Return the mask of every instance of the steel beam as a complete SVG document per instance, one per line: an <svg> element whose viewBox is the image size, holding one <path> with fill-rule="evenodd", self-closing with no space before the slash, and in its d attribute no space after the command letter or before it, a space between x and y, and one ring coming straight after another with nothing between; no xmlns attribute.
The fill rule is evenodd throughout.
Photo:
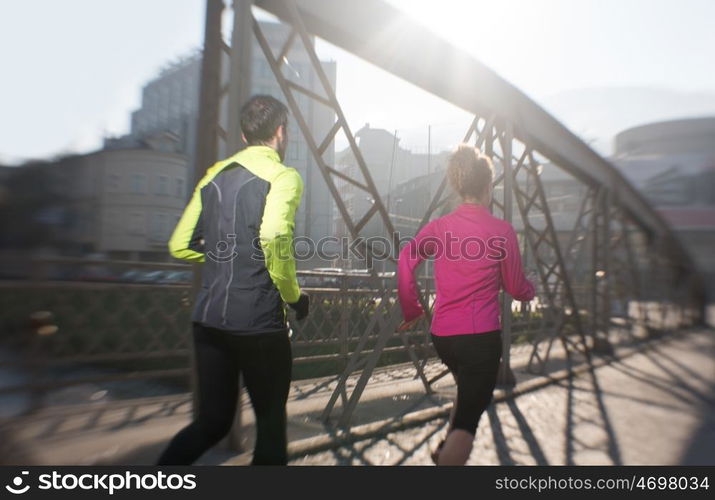
<svg viewBox="0 0 715 500"><path fill-rule="evenodd" d="M581 310L573 286L576 265L587 251L586 240L580 236L570 242L565 252L561 249L540 175L540 163L552 162L586 185L593 196L583 206L577 222L577 231L590 233L593 270L606 270L605 280L590 290L593 317L602 327L593 329L594 341L609 331L610 292L612 252L621 252L623 232L611 233L611 217L628 219L658 244L664 260L680 259L685 267L693 268L687 255L657 213L640 196L618 171L610 164L518 90L463 51L455 48L382 1L342 2L326 0L257 0L253 3L294 27L276 56L249 10L252 2L237 0L234 8L245 13L235 18L232 47L225 46L220 36L220 14L224 4L218 0L209 0L208 16L219 28L209 39L208 27L202 82L202 103L200 165L205 168L217 159L218 143L223 142L229 150L240 146L236 104L247 97L245 81L250 73L250 41L246 27L249 22L351 236L355 239L373 218L379 218L387 234L397 243L397 233L336 96L315 51L313 36L318 36L475 115L463 142L476 135L475 143L504 170L493 182L504 187L502 200L493 199L493 208L510 222L514 198L524 225L524 238L538 269L550 322L544 322L540 336L534 340L530 367L535 358L544 369L554 340L560 337L569 357L574 350L591 359L581 320ZM345 366L323 415L327 419L339 400L343 403L338 425L348 428L355 408L400 318L393 290L384 287L352 354L344 350ZM321 89L306 88L286 78L282 72L283 61L297 41L303 45ZM298 93L334 111L337 119L325 137L314 137L294 95ZM325 162L323 155L339 132L343 131L356 162L356 172L341 172ZM375 202L361 217L351 213L336 183L336 178L364 192ZM509 367L511 313L510 298L504 293L502 310L505 352L499 381L508 384L514 380ZM452 198L443 179L420 220L419 229ZM407 335L400 335L428 392L433 381L424 376L424 361L417 360ZM220 54L226 51L231 63L229 82L220 82ZM230 115L225 129L218 121L222 96L228 96ZM364 244L360 247L377 284L377 275L372 266L372 249ZM544 217L545 228L536 227L529 218L534 212ZM348 392L348 378L360 370L356 386ZM428 60L439 60L440 71L435 73ZM526 185L520 185L516 178L520 172L526 176ZM618 207L608 207L608 199L619 200ZM422 301L429 318L428 295ZM570 338L573 333L581 340L579 345ZM443 75L460 74L460 78L447 78ZM367 350L368 342L376 342L372 350ZM662 320L668 311L661 306ZM546 343L546 353L538 353Z"/></svg>
<svg viewBox="0 0 715 500"><path fill-rule="evenodd" d="M514 136L588 185L592 186L607 185L618 191L625 209L642 228L651 234L669 238L672 249L683 262L691 262L690 257L672 233L664 220L616 168L520 91L465 51L455 47L382 0L362 0L358 2L327 0L257 0L255 5L290 23L293 8L298 10L307 30L311 33L465 110L480 116L488 116L495 113L514 124ZM439 71L432 65L427 61L439 61ZM448 78L444 75L459 75L459 78Z"/></svg>
<svg viewBox="0 0 715 500"><path fill-rule="evenodd" d="M312 41L297 10L289 2L290 20L295 35L290 36L280 53L288 53L294 40L299 40L311 63L312 70L317 76L325 97L309 89L302 88L288 80L281 72L281 61L276 58L257 21L253 19L253 30L259 45L285 97L294 117L348 229L354 239L360 239L360 232L373 217L378 215L387 233L396 243L399 239L368 168L331 85L315 52ZM343 400L343 408L337 424L348 428L354 410L388 340L392 336L399 321L396 304L391 303L385 291L368 327L362 334L359 346L352 354L333 394L323 413L323 420L328 419L340 395ZM326 146L340 129L348 139L350 149L356 161L362 179L357 180L344 173L337 176L356 186L363 186L373 200L373 206L357 222L349 211L332 177L339 172L327 164L322 156ZM322 141L316 140L293 93L298 92L328 107L336 113L337 121ZM421 380L429 393L430 387L421 365L408 338L402 334L401 338ZM373 249L364 244L364 251L372 279L377 285L378 277L372 265ZM362 370L356 385L348 397L346 386L348 379L357 368ZM372 352L366 355L363 351L367 340L376 330L378 334L377 342Z"/></svg>

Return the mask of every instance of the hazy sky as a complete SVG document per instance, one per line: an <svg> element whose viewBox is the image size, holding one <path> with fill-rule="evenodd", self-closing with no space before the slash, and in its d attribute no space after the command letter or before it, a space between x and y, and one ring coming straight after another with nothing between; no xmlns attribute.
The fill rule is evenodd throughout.
<svg viewBox="0 0 715 500"><path fill-rule="evenodd" d="M139 106L141 85L153 76L165 62L200 45L203 35L204 0L34 0L30 1L0 0L0 160L46 156L65 151L86 151L100 146L103 134L119 134L128 131L129 112ZM541 103L547 97L566 90L589 87L657 87L683 92L715 93L715 71L713 67L715 2L708 0L536 0L464 1L390 0L435 31L458 44ZM447 145L463 126L465 115L377 70L367 72L365 64L340 51L320 45L321 54L338 61L338 94L353 129L365 123L398 131L404 145L419 149L428 123L433 125L434 148Z"/></svg>

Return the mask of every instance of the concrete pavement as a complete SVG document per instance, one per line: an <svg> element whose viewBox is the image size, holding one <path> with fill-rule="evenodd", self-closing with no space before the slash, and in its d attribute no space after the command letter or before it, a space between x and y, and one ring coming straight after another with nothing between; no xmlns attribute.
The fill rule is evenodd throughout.
<svg viewBox="0 0 715 500"><path fill-rule="evenodd" d="M595 464L658 465L662 464L715 465L715 335L708 329L679 337L653 342L644 350L591 371L585 371L572 378L566 378L535 391L501 401L491 406L481 420L469 465L584 465ZM431 464L429 453L446 433L446 418L440 418L419 426L360 441L337 449L301 457L292 461L293 465L326 464L376 465Z"/></svg>
<svg viewBox="0 0 715 500"><path fill-rule="evenodd" d="M568 360L558 348L553 355L546 376L531 375L523 369L530 353L528 346L512 347L513 364L517 382L516 393L497 390L494 403L480 423L470 464L715 464L715 332L704 329L616 349L618 359L596 358L596 370L576 360L578 375L568 378ZM450 375L435 384L435 393L428 396L410 364L379 370L374 374L355 414L353 434L340 435L324 425L319 418L336 382L332 378L294 382L289 401L289 430L291 464L430 464L429 453L445 433L446 416L455 388ZM49 409L3 426L3 432L19 445L16 451L4 454L19 463L54 464L151 464L174 433L190 421L190 396L179 395ZM218 446L201 457L199 464L245 465L250 459L250 453L239 454ZM246 399L242 443L248 451L252 445L252 413ZM430 376L442 371L442 364L433 361L426 367Z"/></svg>

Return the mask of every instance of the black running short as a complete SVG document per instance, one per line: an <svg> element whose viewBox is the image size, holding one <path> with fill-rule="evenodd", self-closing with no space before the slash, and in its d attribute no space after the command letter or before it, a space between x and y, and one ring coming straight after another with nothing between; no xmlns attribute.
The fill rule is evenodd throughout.
<svg viewBox="0 0 715 500"><path fill-rule="evenodd" d="M452 429L461 429L475 434L481 416L491 401L496 382L499 365L502 352L501 330L496 330L488 332L448 336L439 336L432 334L432 339L438 355L452 373L457 383L457 392L456 409L452 425Z"/></svg>

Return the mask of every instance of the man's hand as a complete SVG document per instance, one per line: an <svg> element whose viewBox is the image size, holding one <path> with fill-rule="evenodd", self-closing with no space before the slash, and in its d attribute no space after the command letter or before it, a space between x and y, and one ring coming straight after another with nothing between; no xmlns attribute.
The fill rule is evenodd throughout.
<svg viewBox="0 0 715 500"><path fill-rule="evenodd" d="M299 298L297 302L288 304L296 313L296 320L303 320L309 313L309 305L310 301L309 296L306 292L302 291L301 290Z"/></svg>
<svg viewBox="0 0 715 500"><path fill-rule="evenodd" d="M413 319L408 322L404 321L398 326L397 331L400 332L408 330L414 327L416 323L420 320L425 316L423 312L422 314L421 314L417 317Z"/></svg>

